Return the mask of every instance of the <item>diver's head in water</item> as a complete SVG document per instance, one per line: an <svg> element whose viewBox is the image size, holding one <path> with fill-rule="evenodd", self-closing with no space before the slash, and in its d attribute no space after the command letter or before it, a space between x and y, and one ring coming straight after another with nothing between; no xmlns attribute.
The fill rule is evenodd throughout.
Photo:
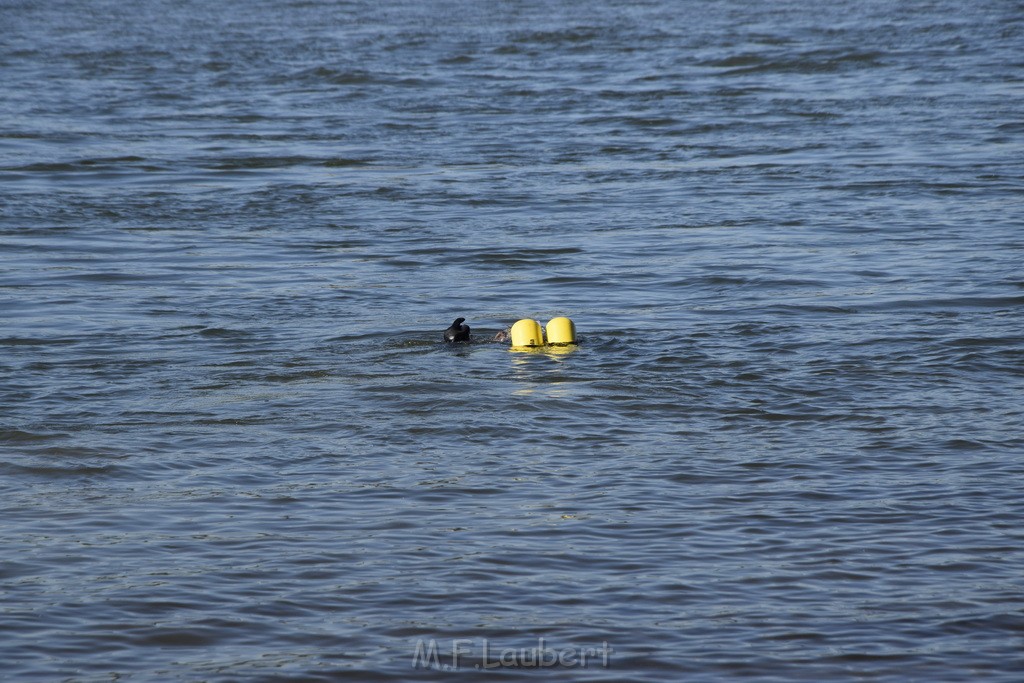
<svg viewBox="0 0 1024 683"><path fill-rule="evenodd" d="M450 327L445 330L443 334L444 341L449 343L460 342L468 342L470 339L470 327L464 324L465 318L460 317L455 320Z"/></svg>

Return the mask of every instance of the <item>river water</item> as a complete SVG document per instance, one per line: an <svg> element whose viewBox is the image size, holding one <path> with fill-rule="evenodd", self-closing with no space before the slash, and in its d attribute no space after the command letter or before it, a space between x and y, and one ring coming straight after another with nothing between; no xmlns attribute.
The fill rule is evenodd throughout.
<svg viewBox="0 0 1024 683"><path fill-rule="evenodd" d="M531 649L552 679L576 681L1017 681L1024 666L1024 5L1015 0L595 2L193 1L0 2L0 654L6 681L303 681L534 680ZM486 340L521 317L574 319L580 345L523 354ZM478 343L446 348L440 332L460 315L473 327Z"/></svg>

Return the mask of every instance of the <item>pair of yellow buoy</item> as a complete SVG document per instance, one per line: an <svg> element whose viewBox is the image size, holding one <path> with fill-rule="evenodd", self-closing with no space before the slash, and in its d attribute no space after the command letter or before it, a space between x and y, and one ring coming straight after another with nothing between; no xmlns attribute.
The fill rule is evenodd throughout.
<svg viewBox="0 0 1024 683"><path fill-rule="evenodd" d="M546 343L545 339L545 332L537 321L530 319L523 319L516 322L512 327L510 333L512 347L538 347L547 344L555 345L576 344L575 324L568 317L555 317L548 322L546 328Z"/></svg>

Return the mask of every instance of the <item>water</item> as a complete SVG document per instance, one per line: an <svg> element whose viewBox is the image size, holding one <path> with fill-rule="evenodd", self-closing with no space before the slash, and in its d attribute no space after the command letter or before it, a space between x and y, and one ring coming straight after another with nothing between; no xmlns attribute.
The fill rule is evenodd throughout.
<svg viewBox="0 0 1024 683"><path fill-rule="evenodd" d="M534 680L534 669L490 665L504 647L593 653L551 674L572 681L851 680L1018 681L1024 632L1023 277L1024 6L1011 0L882 2L373 2L7 2L0 6L0 540L0 654L6 681L275 681ZM493 342L446 349L439 334L459 315L484 339L520 318L573 317L583 342L572 352L515 353ZM434 642L439 659L412 664Z"/></svg>

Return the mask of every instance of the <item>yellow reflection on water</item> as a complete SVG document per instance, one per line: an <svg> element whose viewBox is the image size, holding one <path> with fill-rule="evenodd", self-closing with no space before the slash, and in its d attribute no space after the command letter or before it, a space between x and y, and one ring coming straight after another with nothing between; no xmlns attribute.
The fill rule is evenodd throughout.
<svg viewBox="0 0 1024 683"><path fill-rule="evenodd" d="M512 396L527 396L539 393L546 396L557 398L569 397L575 390L573 383L557 379L563 370L559 366L579 347L575 344L562 344L531 347L509 347L516 354L512 356L512 365L517 380L521 383L521 387L511 392ZM557 363L554 365L544 364L539 357L545 357Z"/></svg>

